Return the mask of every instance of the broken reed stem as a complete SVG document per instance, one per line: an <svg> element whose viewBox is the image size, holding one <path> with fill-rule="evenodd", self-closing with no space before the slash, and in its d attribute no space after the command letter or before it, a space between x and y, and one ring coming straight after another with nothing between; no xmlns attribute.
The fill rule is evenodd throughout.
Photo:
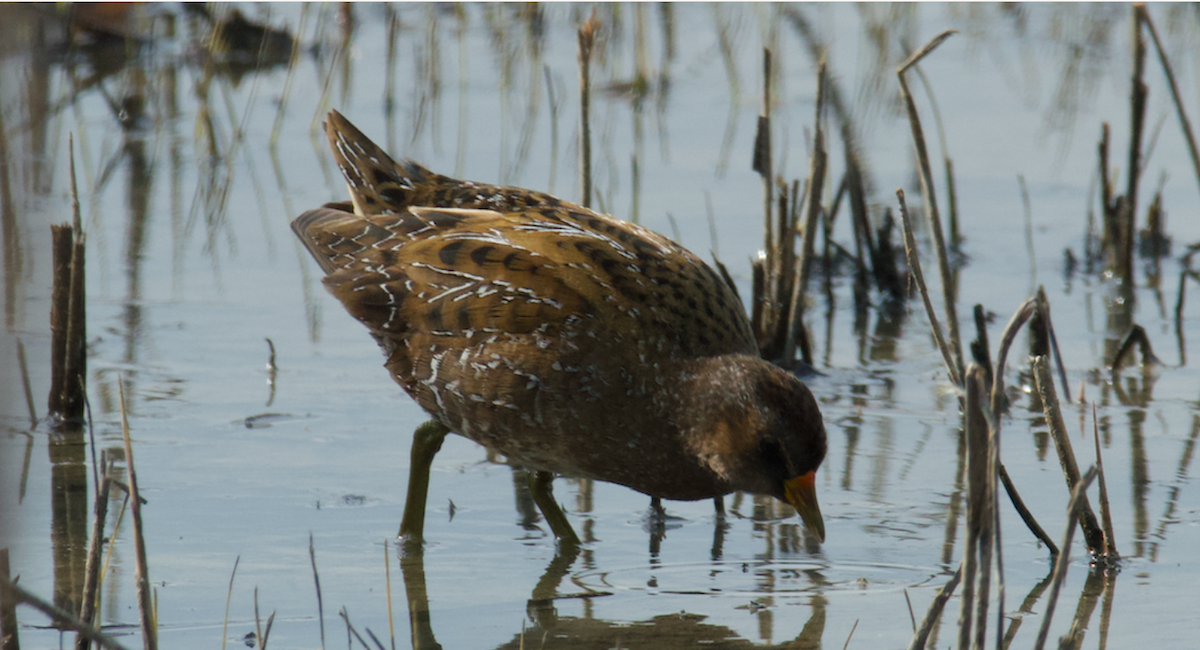
<svg viewBox="0 0 1200 650"><path fill-rule="evenodd" d="M1004 373L1008 353L1020 328L1032 315L1036 307L1036 299L1030 298L1025 301L1011 317L1002 334L1000 346L997 354L992 386L992 412L998 416L1007 409L1007 397L1004 392Z"/></svg>
<svg viewBox="0 0 1200 650"><path fill-rule="evenodd" d="M949 265L948 255L942 228L927 149L920 121L913 98L906 84L904 73L917 63L957 30L947 30L932 39L922 48L897 68L897 74L913 135L920 175L921 191L927 206L935 244L935 253L940 272L950 343L953 349L956 373L961 376L964 371L964 362L955 301L953 280Z"/></svg>
<svg viewBox="0 0 1200 650"><path fill-rule="evenodd" d="M590 62L596 30L600 24L593 8L593 13L577 32L578 44L578 61L580 77L580 139L581 205L586 208L591 206L592 184L591 135L590 128Z"/></svg>
<svg viewBox="0 0 1200 650"><path fill-rule="evenodd" d="M1066 576L1070 553L1070 546L1073 539L1074 529L1074 519L1081 515L1086 503L1086 491L1097 473L1097 468L1091 467L1074 486L1068 508L1068 515L1062 542L1063 552L1058 555L1054 568L1054 576L1038 636L1034 646L1034 650L1042 650L1049 632L1049 628L1054 612L1058 595Z"/></svg>
<svg viewBox="0 0 1200 650"><path fill-rule="evenodd" d="M73 230L69 225L51 225L53 270L52 275L52 293L50 318L51 334L51 384L47 407L51 415L64 413L65 407L62 389L65 385L66 357L68 353L67 337L70 317L69 309L70 303L69 293L70 281L70 257L73 253Z"/></svg>
<svg viewBox="0 0 1200 650"><path fill-rule="evenodd" d="M142 521L140 500L126 406L123 377L118 376L118 393L123 437L126 459L127 477L131 508L136 568L138 606L145 650L155 650L157 646L157 628L153 613Z"/></svg>
<svg viewBox="0 0 1200 650"><path fill-rule="evenodd" d="M906 257L913 276L923 300L936 344L941 352L951 381L956 387L963 385L951 352L945 341L923 277L920 264L911 222L906 206L903 189L897 189L896 193L899 201L904 238Z"/></svg>
<svg viewBox="0 0 1200 650"><path fill-rule="evenodd" d="M101 558L111 482L106 476L101 483L94 502L94 517L85 571L85 579L80 616L80 620L87 625L92 625L97 605L97 595L99 591ZM87 650L90 646L90 640L81 633L77 633L74 647L78 650Z"/></svg>
<svg viewBox="0 0 1200 650"><path fill-rule="evenodd" d="M1036 387L1043 403L1045 418L1055 445L1068 487L1073 490L1080 480L1080 474L1065 425L1046 359L1042 355L1033 359L1033 368ZM1104 552L1104 535L1090 506L1085 493L1078 508L1078 518L1089 550L1095 556Z"/></svg>
<svg viewBox="0 0 1200 650"><path fill-rule="evenodd" d="M1198 184L1200 182L1200 155L1190 121L1186 113L1175 78L1174 73L1147 8L1142 2L1134 5L1136 14L1142 23L1148 28L1157 52L1170 88L1177 113L1193 164Z"/></svg>
<svg viewBox="0 0 1200 650"><path fill-rule="evenodd" d="M49 413L70 421L82 421L84 413L82 381L78 379L86 374L85 275L84 235L81 226L81 219L75 175L72 135L69 139L72 207L72 225L52 225L53 284L51 314L51 385L48 403Z"/></svg>
<svg viewBox="0 0 1200 650"><path fill-rule="evenodd" d="M1096 467L1098 471L1098 480L1101 518L1103 525L1105 545L1103 549L1105 564L1111 565L1120 557L1115 545L1115 536L1112 522L1099 437L1098 432L1098 423L1095 404L1093 402L1092 406L1093 424L1093 433L1096 456Z"/></svg>
<svg viewBox="0 0 1200 650"><path fill-rule="evenodd" d="M65 383L61 390L64 396L64 416L71 421L82 421L84 417L84 396L86 385L86 318L85 291L85 234L77 228L71 261L69 318L68 320L66 365L63 377Z"/></svg>
<svg viewBox="0 0 1200 650"><path fill-rule="evenodd" d="M73 134L69 134L69 152L73 231L75 236L70 261L70 276L65 365L61 389L63 396L64 417L73 421L82 421L84 413L83 397L86 385L86 347L85 264L85 233L83 232L74 161Z"/></svg>
<svg viewBox="0 0 1200 650"><path fill-rule="evenodd" d="M1059 554L1058 547L1039 524L1023 502L1004 466L1000 464L999 469L999 477L1014 507L1034 536L1047 546L1052 559Z"/></svg>
<svg viewBox="0 0 1200 650"><path fill-rule="evenodd" d="M908 650L923 650L926 642L934 626L939 619L946 604L953 594L961 579L963 571L962 564L951 578L941 589L930 604L928 609L920 625L908 646Z"/></svg>
<svg viewBox="0 0 1200 650"><path fill-rule="evenodd" d="M801 326L805 291L810 273L818 219L821 212L821 201L827 162L821 118L824 101L826 66L823 59L818 66L818 85L816 105L813 153L810 163L802 252L796 266L790 301L790 312L787 319L784 360L789 363L794 359L797 329ZM786 250L791 250L794 243L794 230L788 234L788 241L782 242ZM812 364L810 353L803 361ZM793 189L793 202L798 199Z"/></svg>
<svg viewBox="0 0 1200 650"><path fill-rule="evenodd" d="M114 650L126 650L114 638L91 626L83 623L73 614L59 608L8 580L0 580L0 601L29 605L53 620L57 626L80 632L102 647Z"/></svg>

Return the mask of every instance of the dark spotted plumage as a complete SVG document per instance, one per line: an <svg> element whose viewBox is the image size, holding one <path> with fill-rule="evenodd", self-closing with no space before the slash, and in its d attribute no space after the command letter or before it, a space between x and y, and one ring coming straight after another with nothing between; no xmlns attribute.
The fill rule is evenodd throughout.
<svg viewBox="0 0 1200 650"><path fill-rule="evenodd" d="M697 499L743 490L788 499L824 537L811 480L825 453L825 433L816 401L800 380L758 358L752 331L736 293L707 264L679 245L647 229L538 192L466 182L439 175L411 161L395 162L337 112L331 112L326 127L332 149L348 184L352 200L305 212L292 226L325 272L325 285L376 338L387 356L386 367L411 396L446 427L531 468L616 482L664 499Z"/></svg>

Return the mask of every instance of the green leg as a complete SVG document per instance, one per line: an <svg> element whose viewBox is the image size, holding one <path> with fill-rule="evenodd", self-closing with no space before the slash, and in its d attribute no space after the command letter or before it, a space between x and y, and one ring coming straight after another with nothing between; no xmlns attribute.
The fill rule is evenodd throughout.
<svg viewBox="0 0 1200 650"><path fill-rule="evenodd" d="M570 546L578 546L580 542L566 517L553 497L551 483L554 477L552 473L544 471L528 472L527 478L533 498L556 537L562 544Z"/></svg>
<svg viewBox="0 0 1200 650"><path fill-rule="evenodd" d="M431 420L418 427L414 433L411 453L410 474L405 507L399 534L405 546L415 545L419 547L423 542L423 529L431 463L441 447L445 437L449 430L437 420Z"/></svg>

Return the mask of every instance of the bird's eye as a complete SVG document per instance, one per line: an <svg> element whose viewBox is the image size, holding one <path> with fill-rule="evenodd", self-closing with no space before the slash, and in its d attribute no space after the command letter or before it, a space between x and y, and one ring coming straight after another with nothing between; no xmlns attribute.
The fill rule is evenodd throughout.
<svg viewBox="0 0 1200 650"><path fill-rule="evenodd" d="M757 452L761 466L773 477L782 482L793 475L789 470L789 460L780 442L775 437L764 437L760 442L757 448Z"/></svg>

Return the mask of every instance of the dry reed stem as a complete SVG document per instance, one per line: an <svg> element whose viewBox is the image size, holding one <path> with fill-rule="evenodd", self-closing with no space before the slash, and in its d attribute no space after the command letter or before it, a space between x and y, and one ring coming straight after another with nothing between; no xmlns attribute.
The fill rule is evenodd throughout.
<svg viewBox="0 0 1200 650"><path fill-rule="evenodd" d="M123 490L125 494L121 507L114 522L114 526L110 536L110 540L119 538L121 522L122 523L130 500L127 488L116 480L110 479L112 485L117 486ZM105 554L105 558L101 570L99 583L103 584L109 567L111 563L115 545L110 543Z"/></svg>
<svg viewBox="0 0 1200 650"><path fill-rule="evenodd" d="M1057 558L1054 568L1054 576L1038 636L1034 646L1034 650L1043 650L1054 612L1058 595L1066 576L1070 555L1070 547L1074 533L1074 520L1082 514L1082 510L1086 502L1086 491L1097 473L1096 467L1091 467L1074 486L1068 508L1068 514L1062 544L1063 551Z"/></svg>
<svg viewBox="0 0 1200 650"><path fill-rule="evenodd" d="M578 60L580 79L580 140L581 205L586 208L591 206L592 184L592 161L590 121L590 63L596 30L600 27L594 7L592 14L577 31L578 47Z"/></svg>
<svg viewBox="0 0 1200 650"><path fill-rule="evenodd" d="M758 118L752 164L753 171L759 173L763 181L764 221L764 247L767 257L767 278L775 278L776 250L776 240L772 218L774 203L774 194L773 161L770 136L771 98L771 50L764 47L762 68L764 77L762 112ZM773 294L770 286L765 295Z"/></svg>
<svg viewBox="0 0 1200 650"><path fill-rule="evenodd" d="M847 637L842 650L847 650L850 642L856 629L860 619L856 619Z"/></svg>
<svg viewBox="0 0 1200 650"><path fill-rule="evenodd" d="M1072 403L1070 388L1063 358L1059 347L1055 330L1051 316L1051 308L1043 286L1039 286L1037 298L1041 306L1039 308L1042 312L1042 316L1049 335L1049 341L1064 394L1064 398L1067 403Z"/></svg>
<svg viewBox="0 0 1200 650"><path fill-rule="evenodd" d="M1042 401L1046 421L1063 469L1068 488L1073 490L1080 480L1080 474L1065 425L1046 359L1042 355L1033 359L1033 372L1037 389ZM1081 503L1078 508L1078 518L1089 550L1095 555L1103 553L1104 547L1104 535L1090 506L1087 496L1083 493Z"/></svg>
<svg viewBox="0 0 1200 650"><path fill-rule="evenodd" d="M254 590L255 633L261 650L267 650L269 635L275 615L275 610L269 615L265 631L262 626L259 613L258 594L258 587L256 586Z"/></svg>
<svg viewBox="0 0 1200 650"><path fill-rule="evenodd" d="M106 476L95 496L93 522L85 570L85 577L80 616L80 620L86 624L91 625L96 611L97 601L100 585L100 576L101 556L111 483ZM81 633L77 633L74 646L78 650L85 650L90 647L90 640Z"/></svg>
<svg viewBox="0 0 1200 650"><path fill-rule="evenodd" d="M830 108L840 124L839 134L843 145L846 179L850 200L857 257L863 265L868 258L877 286L897 300L904 295L905 288L894 268L882 263L870 224L867 201L867 187L871 185L868 171L857 154L861 149L854 129L851 112L847 107L835 75L827 79L826 88ZM823 58L829 47L817 37L817 32L796 6L786 5L781 10L782 16L788 20L806 46L810 59L815 63ZM856 280L865 295L865 276L857 276Z"/></svg>
<svg viewBox="0 0 1200 650"><path fill-rule="evenodd" d="M385 575L386 603L388 615L389 634L391 650L395 650L395 631L391 584L390 579L390 560L388 552L388 540L384 539L384 546Z"/></svg>
<svg viewBox="0 0 1200 650"><path fill-rule="evenodd" d="M1004 374L1008 353L1020 328L1032 315L1036 307L1035 299L1029 298L1014 313L1002 334L994 371L992 387L992 412L998 416L1006 410L1006 396L1004 392Z"/></svg>
<svg viewBox="0 0 1200 650"><path fill-rule="evenodd" d="M931 603L919 627L908 645L908 650L922 650L934 626L939 619L946 604L953 594L961 579L963 570L961 563L959 568L951 578L939 591Z"/></svg>
<svg viewBox="0 0 1200 650"><path fill-rule="evenodd" d="M29 605L53 620L58 625L71 630L75 630L87 636L102 647L114 650L126 650L114 638L91 626L83 623L73 614L61 609L50 603L45 601L6 578L0 581L0 601Z"/></svg>
<svg viewBox="0 0 1200 650"><path fill-rule="evenodd" d="M369 627L364 629L368 635L375 644L378 650L386 650L386 649L371 629Z"/></svg>
<svg viewBox="0 0 1200 650"><path fill-rule="evenodd" d="M63 393L64 416L73 421L82 421L84 416L84 396L86 384L86 319L85 248L86 234L76 225L71 262L68 327L66 337L67 352L63 377L64 384L61 389ZM79 217L77 212L74 219L78 223Z"/></svg>
<svg viewBox="0 0 1200 650"><path fill-rule="evenodd" d="M1176 81L1172 67L1168 59L1148 10L1144 3L1138 3L1134 5L1136 14L1142 23L1148 28L1157 52L1170 88L1177 113L1187 143L1190 156L1192 160L1198 183L1200 183L1200 155L1190 121L1186 113Z"/></svg>
<svg viewBox="0 0 1200 650"><path fill-rule="evenodd" d="M796 266L791 289L789 314L786 323L785 345L783 360L789 364L795 357L796 333L801 326L804 297L811 267L817 224L821 211L821 199L825 178L827 158L821 121L824 99L826 66L823 59L818 66L818 85L816 103L813 148L807 183L808 188L802 252L798 262L791 256L789 261ZM787 234L787 241L782 242L785 251L793 251L795 231L794 227ZM812 363L811 352L804 355L804 363ZM793 207L799 203L794 186L793 191Z"/></svg>
<svg viewBox="0 0 1200 650"><path fill-rule="evenodd" d="M237 569L240 562L240 555L235 558L235 563L232 570L228 588L223 621L223 627L221 641L221 649L225 650L228 633L229 612L232 596L232 592Z"/></svg>
<svg viewBox="0 0 1200 650"><path fill-rule="evenodd" d="M911 222L906 206L903 189L897 189L896 193L899 201L905 246L906 257L913 276L923 300L936 344L941 352L951 381L954 385L959 387L963 385L951 352L945 341L923 277L920 264Z"/></svg>
<svg viewBox="0 0 1200 650"><path fill-rule="evenodd" d="M978 605L977 632L975 646L981 650L985 647L986 622L992 573L989 568L995 555L998 596L997 619L997 639L1001 636L1004 617L1005 587L1001 532L1001 521L999 515L997 481L999 464L1001 427L999 420L990 409L990 386L986 370L979 368L981 392L978 397L980 410L986 421L986 473L984 480L986 501L980 549L981 565L986 569L981 573L980 588L981 597Z"/></svg>
<svg viewBox="0 0 1200 650"><path fill-rule="evenodd" d="M309 550L310 558L316 590L321 642L321 648L324 650L325 646L325 626L323 612L323 601L315 557L315 551L312 533L310 531L309 542Z"/></svg>
<svg viewBox="0 0 1200 650"><path fill-rule="evenodd" d="M967 370L965 386L966 395L963 422L967 443L968 508L967 513L967 534L964 547L963 574L963 585L960 604L958 648L970 648L974 612L978 607L980 626L978 639L982 639L988 597L986 576L990 575L991 500L988 493L989 449L988 421L985 411L987 387L983 367L972 363ZM976 572L980 574L978 597L976 595ZM982 645L977 639L976 646Z"/></svg>
<svg viewBox="0 0 1200 650"><path fill-rule="evenodd" d="M126 459L128 485L131 507L136 567L138 606L145 650L155 650L157 646L157 626L153 615L141 511L141 502L139 494L125 399L123 377L119 376L117 380L122 430Z"/></svg>
<svg viewBox="0 0 1200 650"><path fill-rule="evenodd" d="M1103 525L1105 543L1103 553L1105 564L1112 564L1120 558L1115 545L1115 538L1110 509L1098 430L1098 423L1095 404L1093 402L1092 406L1093 424L1093 433L1096 457L1096 465L1098 472L1098 480L1101 518Z"/></svg>
<svg viewBox="0 0 1200 650"><path fill-rule="evenodd" d="M977 303L973 309L973 315L976 327L976 339L969 344L973 360L984 368L987 378L987 386L991 387L994 374L994 369L990 354L990 347L987 329L987 320L982 304Z"/></svg>
<svg viewBox="0 0 1200 650"><path fill-rule="evenodd" d="M964 371L964 365L954 293L954 287L941 222L926 144L915 103L905 81L904 73L957 31L946 30L932 39L897 68L897 75L913 135L920 175L921 192L926 202L935 244L935 254L940 272L950 343L954 352L955 370L960 377Z"/></svg>
<svg viewBox="0 0 1200 650"><path fill-rule="evenodd" d="M347 627L348 635L348 649L350 646L350 634L363 646L365 650L371 650L357 630L352 624L349 618L348 613L344 606L339 609L338 614L342 619Z"/></svg>
<svg viewBox="0 0 1200 650"><path fill-rule="evenodd" d="M84 412L82 382L78 379L86 374L86 320L84 295L85 265L84 246L85 238L82 231L73 155L73 136L69 136L72 212L72 225L52 225L53 269L53 282L51 316L51 386L47 409L66 420L82 421Z"/></svg>
<svg viewBox="0 0 1200 650"><path fill-rule="evenodd" d="M51 325L51 385L47 407L51 415L64 413L65 408L62 389L65 385L66 359L69 348L67 340L70 316L69 306L70 268L70 257L73 252L73 230L67 225L51 225L53 270L52 275L52 291L50 321Z"/></svg>
<svg viewBox="0 0 1200 650"><path fill-rule="evenodd" d="M1042 542L1047 545L1052 559L1060 552L1057 546L1035 519L1024 503L1002 463L999 467L999 476L1013 505L1031 532Z"/></svg>
<svg viewBox="0 0 1200 650"><path fill-rule="evenodd" d="M947 150L947 140L940 111L932 85L920 67L916 65L913 69L920 79L926 91L933 114L944 163L944 169L946 177L948 206L948 225L951 247L955 246L961 242L961 238L958 225L957 201L953 173L953 165Z"/></svg>

